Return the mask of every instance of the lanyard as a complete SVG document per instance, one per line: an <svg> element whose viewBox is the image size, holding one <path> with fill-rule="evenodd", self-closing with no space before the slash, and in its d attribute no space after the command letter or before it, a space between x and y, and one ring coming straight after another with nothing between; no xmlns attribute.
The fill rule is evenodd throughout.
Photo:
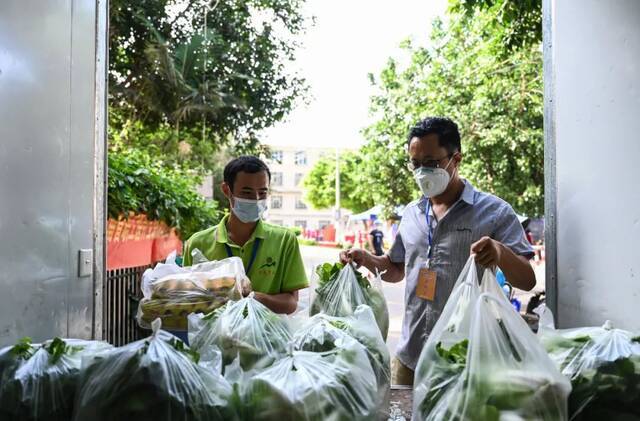
<svg viewBox="0 0 640 421"><path fill-rule="evenodd" d="M429 245L428 253L428 257L431 257L432 246L433 240L433 235L432 231L433 231L431 224L430 217L431 204L429 199L427 199L427 206L425 211L427 228L428 236L428 247Z"/></svg>
<svg viewBox="0 0 640 421"><path fill-rule="evenodd" d="M249 275L249 271L250 272L256 258L258 250L260 246L261 240L260 238L255 238L254 243L252 248L252 252L250 260L248 265L245 270L246 270L246 275ZM233 257L234 255L232 250L230 246L226 243L224 243L224 244L228 257Z"/></svg>

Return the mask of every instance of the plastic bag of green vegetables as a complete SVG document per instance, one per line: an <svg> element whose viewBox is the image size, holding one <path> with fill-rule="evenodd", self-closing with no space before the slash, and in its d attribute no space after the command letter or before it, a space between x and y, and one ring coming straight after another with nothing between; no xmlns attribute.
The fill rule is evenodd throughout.
<svg viewBox="0 0 640 421"><path fill-rule="evenodd" d="M175 252L168 257L164 263L159 263L152 269L147 269L142 277L141 286L143 297L138 308L137 319L140 326L144 328L150 328L151 322L157 318L162 319L163 328L182 332L187 330L187 316L192 313L210 313L230 300L238 300L242 298L242 292L246 289L249 282L245 274L243 263L239 257L233 257L217 261L206 261L197 248L194 252L194 260L200 263L187 267L181 267L175 263Z"/></svg>
<svg viewBox="0 0 640 421"><path fill-rule="evenodd" d="M561 330L543 327L539 331L539 337L552 359L566 376L570 379L573 387L569 399L569 411L570 419L590 421L594 420L640 420L640 335L614 328L611 322L607 321L602 327L589 327Z"/></svg>
<svg viewBox="0 0 640 421"><path fill-rule="evenodd" d="M365 305L359 305L351 317L335 317L320 313L309 318L306 322L294 335L291 341L296 351L325 352L337 349L354 340L362 345L376 377L378 394L377 400L381 414L388 415L390 382L390 358L388 349L375 322L373 314L370 307Z"/></svg>
<svg viewBox="0 0 640 421"><path fill-rule="evenodd" d="M442 419L453 396L456 383L465 368L467 350L471 327L471 316L473 312L473 308L480 294L478 279L478 273L474 260L470 258L461 272L453 288L452 292L421 353L415 372L413 410L414 418L418 420L435 420Z"/></svg>
<svg viewBox="0 0 640 421"><path fill-rule="evenodd" d="M375 282L370 282L351 265L325 263L316 268L317 284L310 308L310 315L321 313L339 317L351 316L358 305L365 304L372 308L376 321L384 340L386 340L389 326L389 315L386 301L382 292L380 274L376 278Z"/></svg>
<svg viewBox="0 0 640 421"><path fill-rule="evenodd" d="M153 334L149 338L135 342L83 361L84 370L79 385L74 421L126 420L147 421L211 421L232 419L236 416L230 409L228 401L232 388L220 374L199 363L199 355L174 336L160 329L162 322L158 319L152 323Z"/></svg>
<svg viewBox="0 0 640 421"><path fill-rule="evenodd" d="M290 327L286 319L282 316L275 313L254 298L253 292L248 297L236 302L230 302L222 309L206 316L190 315L190 327L189 338L192 348L201 353L206 354L213 348L221 350L223 366L231 364L235 359L239 360L240 367L246 371L256 368L263 368L269 365L280 356L285 353L287 344L291 337Z"/></svg>
<svg viewBox="0 0 640 421"><path fill-rule="evenodd" d="M537 339L520 316L502 295L492 292L480 293L473 285L474 272L468 263L466 276L471 279L467 291L458 288L447 304L442 316L447 318L430 337L419 362L414 388L416 392L413 415L415 420L479 420L488 421L511 420L531 420L554 421L567 419L567 399L571 386L555 366ZM456 318L444 313L456 313L448 308L462 303L464 310L458 317L459 323L452 323ZM485 272L484 281L492 277ZM426 372L432 377L423 377ZM459 341L454 342L457 334Z"/></svg>
<svg viewBox="0 0 640 421"><path fill-rule="evenodd" d="M373 371L362 346L354 340L344 342L339 348L326 352L290 351L270 367L255 374L241 388L241 419L248 421L282 421L286 420L307 421L355 421L375 419L377 408L376 380Z"/></svg>
<svg viewBox="0 0 640 421"><path fill-rule="evenodd" d="M41 420L53 421L60 420L69 420L72 416L76 387L80 374L82 358L112 348L109 344L102 342L55 338L42 344L32 344L30 338L23 338L18 344L0 350L0 419L20 421Z"/></svg>

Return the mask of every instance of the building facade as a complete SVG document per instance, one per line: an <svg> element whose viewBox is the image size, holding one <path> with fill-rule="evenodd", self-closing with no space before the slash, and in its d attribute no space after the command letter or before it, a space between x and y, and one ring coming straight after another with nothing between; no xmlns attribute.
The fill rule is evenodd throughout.
<svg viewBox="0 0 640 421"><path fill-rule="evenodd" d="M284 226L299 227L303 229L317 230L335 223L335 209L315 210L304 201L304 193L303 180L318 160L325 156L334 156L336 152L331 148L285 147L271 146L271 158L267 162L272 174L270 203L266 218L268 222ZM345 215L344 209L341 215Z"/></svg>

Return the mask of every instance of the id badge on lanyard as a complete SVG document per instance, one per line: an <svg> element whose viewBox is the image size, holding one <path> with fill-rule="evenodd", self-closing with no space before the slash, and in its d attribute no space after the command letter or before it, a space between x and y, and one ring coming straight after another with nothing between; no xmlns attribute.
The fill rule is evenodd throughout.
<svg viewBox="0 0 640 421"><path fill-rule="evenodd" d="M430 264L433 239L429 213L430 213L430 201L427 199L426 217L428 237L428 242L427 259L419 271L416 294L419 298L429 301L434 301L436 292L437 277L437 273L430 268Z"/></svg>

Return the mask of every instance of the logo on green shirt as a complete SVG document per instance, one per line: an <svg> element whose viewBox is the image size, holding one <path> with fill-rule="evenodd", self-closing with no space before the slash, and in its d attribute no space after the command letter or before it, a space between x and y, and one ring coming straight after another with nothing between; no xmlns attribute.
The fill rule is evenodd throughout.
<svg viewBox="0 0 640 421"><path fill-rule="evenodd" d="M266 261L259 269L276 266L276 262L273 258L269 257L267 257Z"/></svg>

